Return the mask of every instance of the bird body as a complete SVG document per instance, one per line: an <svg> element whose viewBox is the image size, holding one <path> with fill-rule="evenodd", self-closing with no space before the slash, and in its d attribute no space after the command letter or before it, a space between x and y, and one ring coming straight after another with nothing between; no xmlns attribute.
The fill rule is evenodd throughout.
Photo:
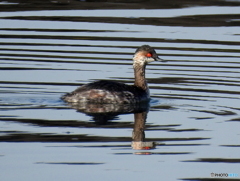
<svg viewBox="0 0 240 181"><path fill-rule="evenodd" d="M150 101L149 90L145 76L145 69L147 64L153 61L163 61L157 55L154 49L148 45L144 45L137 49L133 57L133 64L135 80L134 85L129 85L122 83L113 81L105 80L96 81L82 86L78 88L74 91L70 93L65 94L62 98L64 101L74 103L111 103L128 104L144 102Z"/></svg>

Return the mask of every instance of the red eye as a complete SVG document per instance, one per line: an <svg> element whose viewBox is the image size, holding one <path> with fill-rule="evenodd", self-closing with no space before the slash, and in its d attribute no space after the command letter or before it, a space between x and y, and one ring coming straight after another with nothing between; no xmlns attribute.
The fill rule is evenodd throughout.
<svg viewBox="0 0 240 181"><path fill-rule="evenodd" d="M151 53L147 53L146 56L148 57L152 57L152 54Z"/></svg>

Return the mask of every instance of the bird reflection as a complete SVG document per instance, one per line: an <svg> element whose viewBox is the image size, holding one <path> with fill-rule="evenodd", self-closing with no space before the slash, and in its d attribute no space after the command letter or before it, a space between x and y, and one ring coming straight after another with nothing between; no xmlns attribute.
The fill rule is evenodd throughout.
<svg viewBox="0 0 240 181"><path fill-rule="evenodd" d="M134 114L134 124L132 136L132 148L136 150L145 150L154 149L155 147L155 143L153 142L146 142L145 139L145 125L149 108L150 107L149 103L137 104L94 104L86 103L82 104L76 103L68 103L71 107L75 109L79 112L84 113L89 116L91 116L94 121L99 125L105 125L109 123L109 121L116 119L119 115L124 114ZM148 154L146 153L140 153L143 154Z"/></svg>
<svg viewBox="0 0 240 181"><path fill-rule="evenodd" d="M110 121L113 120L117 119L118 116L122 114L129 114L143 112L148 112L149 107L149 103L129 104L108 104L80 103L68 103L71 107L75 109L79 112L84 113L89 116L93 118L92 119L96 124L101 125L109 124Z"/></svg>
<svg viewBox="0 0 240 181"><path fill-rule="evenodd" d="M145 150L154 149L155 147L155 142L146 142L145 139L145 131L144 133L145 128L145 124L147 117L147 113L149 112L142 112L140 113L134 113L134 125L132 137L132 148L138 150Z"/></svg>

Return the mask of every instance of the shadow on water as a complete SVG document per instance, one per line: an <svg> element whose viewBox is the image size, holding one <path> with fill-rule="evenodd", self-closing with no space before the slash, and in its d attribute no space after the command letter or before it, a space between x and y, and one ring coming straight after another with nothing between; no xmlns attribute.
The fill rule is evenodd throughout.
<svg viewBox="0 0 240 181"><path fill-rule="evenodd" d="M1 116L1 121L25 123L36 125L43 127L65 127L88 128L95 128L93 127L102 128L112 128L116 129L123 128L133 128L133 132L132 139L127 136L125 137L115 137L113 136L109 137L85 135L71 135L71 133L64 135L57 135L50 133L30 133L15 131L1 131L2 134L8 134L4 136L0 136L0 141L5 142L80 142L129 142L132 140L132 146L135 149L151 149L155 147L157 141L161 142L164 141L185 141L204 140L210 138L193 138L157 138L145 139L145 135L144 130L146 129L150 130L167 131L198 131L197 129L185 130L177 130L173 128L181 125L168 124L170 125L145 125L147 119L147 115L149 110L150 104L142 104L130 105L126 104L122 105L110 104L69 104L72 108L93 118L90 122L83 121L69 120L65 121L61 120L59 121L55 121L39 119L22 119L17 117ZM118 116L124 114L134 114L134 124L131 122L110 122L113 120L118 120ZM161 108L166 109L172 109L168 106L161 106Z"/></svg>
<svg viewBox="0 0 240 181"><path fill-rule="evenodd" d="M161 1L149 0L86 0L82 1L72 0L8 0L5 6L4 11L38 10L54 10L69 9L67 10L76 9L132 9L162 9L177 8L181 8L195 6L236 6L240 4L240 2L232 0L233 1L213 0L201 0L197 1L187 0L180 0L182 1L176 0Z"/></svg>

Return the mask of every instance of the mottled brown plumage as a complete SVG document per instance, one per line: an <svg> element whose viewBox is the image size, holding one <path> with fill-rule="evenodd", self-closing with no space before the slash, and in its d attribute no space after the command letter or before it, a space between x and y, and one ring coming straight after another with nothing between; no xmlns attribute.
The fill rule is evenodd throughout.
<svg viewBox="0 0 240 181"><path fill-rule="evenodd" d="M103 80L98 81L84 85L78 88L74 91L63 96L62 99L67 102L84 103L82 102L97 103L113 103L128 104L149 101L150 97L149 95L149 91L147 83L145 79L145 69L147 64L153 61L162 61L157 55L154 49L148 45L144 45L139 48L136 51L133 58L133 65L134 71L135 81L134 85L129 85L113 81Z"/></svg>

